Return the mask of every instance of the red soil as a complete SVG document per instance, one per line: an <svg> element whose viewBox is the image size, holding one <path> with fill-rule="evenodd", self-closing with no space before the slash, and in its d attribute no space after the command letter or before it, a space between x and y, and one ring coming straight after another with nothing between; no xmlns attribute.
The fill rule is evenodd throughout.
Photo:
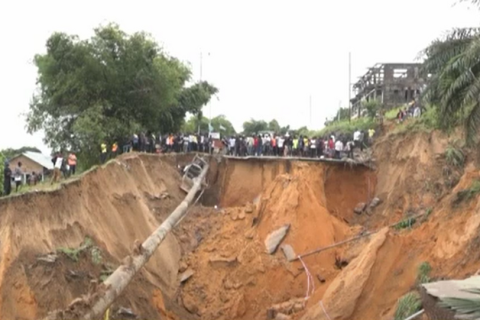
<svg viewBox="0 0 480 320"><path fill-rule="evenodd" d="M443 156L448 138L438 134L415 133L403 136L386 134L375 144L376 170L333 164L279 160L212 160L208 178L209 188L203 198L203 204L194 208L112 307L113 314L121 307L129 308L144 319L266 319L267 309L276 304L306 296L307 278L300 261L288 262L279 249L273 256L266 253L264 241L268 234L285 224L290 224L291 228L282 243L291 245L297 255L359 235L362 228L381 231L372 236L304 258L316 290L307 302L305 310L296 310L291 319L328 319L325 310L332 319L367 320L392 318L398 298L415 287L418 266L426 260L432 265L432 277L465 277L480 269L478 197L454 205L457 192L469 187L480 173L472 164L460 170L448 167ZM135 155L119 160L128 167L114 163L93 171L53 192L29 194L0 201L0 245L0 319L37 319L50 310L67 306L72 299L87 292L91 280L100 278L101 271L108 265L116 266L128 252L136 239L144 240L185 196L178 188L180 177L175 165L188 162L189 158ZM89 235L102 250L102 263L95 265L85 252L76 263L62 254L54 264L37 261L36 257L63 247L76 248ZM413 228L397 231L383 227L412 215L427 212L431 215L417 221ZM355 215L352 209L360 202L369 202L376 195L383 202L369 214ZM183 285L179 283L179 273L188 268L195 272ZM349 264L341 270L336 266L336 260L344 260ZM168 198L153 197L168 192Z"/></svg>

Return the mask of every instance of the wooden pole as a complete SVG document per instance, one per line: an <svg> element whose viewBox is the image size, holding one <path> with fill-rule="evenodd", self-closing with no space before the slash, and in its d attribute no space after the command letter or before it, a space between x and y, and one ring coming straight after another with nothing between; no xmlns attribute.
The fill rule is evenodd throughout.
<svg viewBox="0 0 480 320"><path fill-rule="evenodd" d="M100 319L113 302L124 290L136 274L148 261L159 246L166 236L173 228L186 214L188 208L197 193L201 188L204 180L208 171L209 165L206 163L203 169L185 198L163 223L147 238L143 244L139 244L133 251L131 255L124 259L124 263L115 270L93 293L74 300L66 310L55 311L47 316L44 320L77 319L87 320Z"/></svg>

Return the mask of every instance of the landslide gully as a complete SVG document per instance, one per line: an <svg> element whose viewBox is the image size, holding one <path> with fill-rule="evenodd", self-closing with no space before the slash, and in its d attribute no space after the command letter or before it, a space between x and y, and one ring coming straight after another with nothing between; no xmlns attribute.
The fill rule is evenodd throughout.
<svg viewBox="0 0 480 320"><path fill-rule="evenodd" d="M415 286L418 265L426 260L433 266L433 277L464 277L477 271L480 267L477 251L480 203L476 199L453 208L451 204L457 191L467 188L480 174L472 164L457 173L459 180L452 188L443 157L447 139L435 133L431 137L420 134L398 137L386 136L376 141L375 152L378 166L375 171L359 166L261 159L243 160L223 159L210 161L211 168L207 181L209 186L202 198L203 205L191 208L188 215L112 307L113 318L121 319L118 310L128 308L143 319L265 319L269 308L304 299L307 289L307 274L299 261L287 262L281 251L269 256L265 251L264 239L273 231L286 224L292 226L282 244L289 244L299 254L355 236L365 230L380 230L376 235L307 257L304 261L313 279L314 290L307 302L289 306L290 319L389 319L393 315L397 300ZM162 156L133 154L93 171L53 192L29 194L0 201L0 287L0 319L38 319L50 310L67 306L72 299L88 292L91 280L99 279L105 268L118 266L136 239L144 240L185 196L179 189L180 175L176 166L186 164L192 156ZM95 265L85 253L75 262L60 253L56 263L38 262L37 257L64 247L77 247L89 235L102 250L103 262ZM385 225L428 210L431 214L408 230L381 229ZM352 209L360 202L365 202L376 196L383 201L371 214L355 215ZM185 272L192 276L180 284L179 275Z"/></svg>
<svg viewBox="0 0 480 320"><path fill-rule="evenodd" d="M210 211L210 216L220 220L214 231L207 236L195 251L182 257L181 264L193 270L194 274L180 289L179 301L191 313L203 319L266 319L269 307L294 299L304 298L307 290L307 277L300 262L287 262L280 250L273 255L266 255L264 241L268 234L288 223L291 229L282 243L291 245L297 254L302 253L340 241L359 233L361 228L349 226L349 222L354 220L353 209L358 202L365 202L373 193L376 181L374 172L362 166L352 167L336 164L282 160L240 160L226 159L219 166L216 179L205 196L205 201L211 204L217 201L219 209ZM314 275L315 295L312 300L322 295L341 271L336 265L336 261L345 257L345 249L340 247L303 259L310 273ZM294 316L301 316L304 312L304 306L298 306Z"/></svg>
<svg viewBox="0 0 480 320"><path fill-rule="evenodd" d="M48 311L65 307L75 298L87 293L92 280L99 280L102 269L116 268L130 251L136 239L143 240L153 232L159 224L183 199L185 195L179 189L180 174L175 166L187 163L192 156L171 156L137 155L133 154L121 157L105 166L94 169L80 178L63 185L57 190L46 192L35 192L0 200L0 299L0 319L37 319L45 316ZM158 318L172 300L178 285L177 280L181 248L176 236L172 234L168 236L153 257L118 301L112 307L112 315L121 308L130 308L141 317ZM61 253L53 264L36 259L50 252L55 253L58 248L78 248L87 236L92 238L103 254L101 264L93 264L87 253L82 253L76 263ZM177 313L189 315L173 303L171 309Z"/></svg>

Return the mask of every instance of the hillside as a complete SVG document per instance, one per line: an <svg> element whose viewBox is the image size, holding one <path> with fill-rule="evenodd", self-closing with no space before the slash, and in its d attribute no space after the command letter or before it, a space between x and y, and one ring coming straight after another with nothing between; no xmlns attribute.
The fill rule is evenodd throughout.
<svg viewBox="0 0 480 320"><path fill-rule="evenodd" d="M152 259L111 308L112 319L127 319L130 311L142 319L264 319L277 313L286 314L292 319L348 319L353 320L392 319L399 298L414 289L419 279L419 268L427 264L432 268L428 274L420 274L422 281L435 278L464 278L480 269L476 248L480 218L477 213L480 173L474 164L475 154L464 150L464 162L452 162L453 138L434 131L396 132L393 125L388 125L373 147L376 169L337 163L295 161L286 159L210 159L209 186L200 204L192 208L188 216L166 240ZM54 191L32 193L0 200L0 222L3 227L0 233L0 319L38 319L53 309L64 308L75 298L91 290L92 280L103 280L130 251L135 240L144 240L182 200L185 194L179 190L180 175L176 166L188 163L191 155L165 156L131 154L94 170ZM265 241L271 233L286 225L290 227L281 244L290 246L299 255L361 235L358 240L288 262L280 246L272 255L266 252ZM353 213L359 203L369 203L376 197L379 204L360 214Z"/></svg>

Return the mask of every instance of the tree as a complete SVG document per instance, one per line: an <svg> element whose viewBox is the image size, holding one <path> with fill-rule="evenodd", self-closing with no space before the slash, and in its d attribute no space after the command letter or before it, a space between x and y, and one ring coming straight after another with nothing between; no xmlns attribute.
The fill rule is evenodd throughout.
<svg viewBox="0 0 480 320"><path fill-rule="evenodd" d="M381 108L381 104L378 100L374 99L375 100L365 101L362 103L362 107L366 110L366 114L369 118L373 119L376 117L377 113L380 109Z"/></svg>
<svg viewBox="0 0 480 320"><path fill-rule="evenodd" d="M346 108L342 108L338 109L337 113L334 119L331 120L333 121L338 121L345 120L349 119L350 113L350 111L348 107Z"/></svg>
<svg viewBox="0 0 480 320"><path fill-rule="evenodd" d="M223 115L220 115L211 119L211 124L213 128L213 131L222 133L224 135L230 136L236 134L236 132L231 122ZM209 127L208 126L210 121L207 117L202 117L200 121L197 116L191 116L185 123L183 127L183 132L190 133L198 131L199 123L200 125L200 131L204 133L208 132Z"/></svg>
<svg viewBox="0 0 480 320"><path fill-rule="evenodd" d="M46 54L35 56L34 62L38 70L38 94L34 94L27 117L27 127L29 134L42 129L45 133L45 142L52 148L75 149L80 155L91 155L89 161L94 161L99 153L99 144L103 141L110 143L117 142L122 143L125 138L140 130L156 132L177 132L183 124L186 113L199 114L202 108L217 91L215 87L204 81L185 87L191 76L190 69L177 59L166 54L150 36L142 31L128 36L115 23L95 29L94 36L87 40L81 40L77 37L63 33L54 33L46 42Z"/></svg>
<svg viewBox="0 0 480 320"><path fill-rule="evenodd" d="M253 135L258 134L258 132L264 131L268 131L269 127L268 123L262 120L257 121L252 118L252 119L243 123L243 134L248 135Z"/></svg>
<svg viewBox="0 0 480 320"><path fill-rule="evenodd" d="M445 130L449 130L463 122L466 133L467 142L471 144L475 142L480 122L480 62L477 58L480 54L480 28L463 28L451 30L445 37L434 40L422 53L426 57L422 70L424 76L431 74L429 85L424 93L425 99L436 107L440 127ZM472 3L478 4L479 0Z"/></svg>
<svg viewBox="0 0 480 320"><path fill-rule="evenodd" d="M272 131L276 133L279 133L281 129L281 128L277 120L273 119L268 123L268 130Z"/></svg>
<svg viewBox="0 0 480 320"><path fill-rule="evenodd" d="M0 151L0 153L4 156L6 160L10 159L13 157L26 152L34 152L41 153L41 152L38 148L34 147L25 146L18 149L8 148Z"/></svg>

